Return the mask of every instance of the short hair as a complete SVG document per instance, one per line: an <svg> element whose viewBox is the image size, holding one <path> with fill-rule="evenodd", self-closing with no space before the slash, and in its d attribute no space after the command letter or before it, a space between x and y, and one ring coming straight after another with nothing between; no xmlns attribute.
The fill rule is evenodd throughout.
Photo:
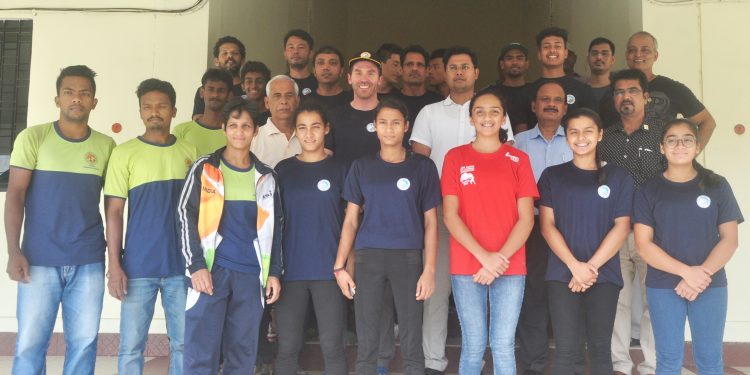
<svg viewBox="0 0 750 375"><path fill-rule="evenodd" d="M293 121L293 125L296 126L298 116L302 113L306 112L310 112L317 113L320 117L325 127L330 125L326 110L324 106L315 99L302 101L301 103L294 112L292 117Z"/></svg>
<svg viewBox="0 0 750 375"><path fill-rule="evenodd" d="M285 75L276 75L267 82L266 87L266 94L270 96L271 92L271 87L274 82L282 80L287 80L292 82L294 89L296 95L299 96L299 87L295 80L290 77L291 76Z"/></svg>
<svg viewBox="0 0 750 375"><path fill-rule="evenodd" d="M288 31L286 35L284 36L283 41L283 47L285 48L288 41L292 36L297 37L304 40L308 45L311 50L314 46L314 41L311 35L306 31L302 29L293 29Z"/></svg>
<svg viewBox="0 0 750 375"><path fill-rule="evenodd" d="M246 50L244 44L240 40L235 37L227 35L218 39L214 45L213 50L213 56L218 59L219 54L219 50L222 45L231 43L237 45L240 53L241 58L244 60L246 55Z"/></svg>
<svg viewBox="0 0 750 375"><path fill-rule="evenodd" d="M95 81L96 73L92 69L85 65L74 65L63 68L57 78L56 83L56 93L59 94L63 79L66 77L81 77L85 78L89 80L91 84L94 96L96 92L96 85Z"/></svg>
<svg viewBox="0 0 750 375"><path fill-rule="evenodd" d="M611 80L611 85L613 92L617 82L623 80L637 80L639 83L643 92L648 92L648 80L645 74L641 70L635 69L624 69L614 73Z"/></svg>
<svg viewBox="0 0 750 375"><path fill-rule="evenodd" d="M261 125L259 124L260 118L260 111L258 105L254 102L248 101L241 97L237 96L229 100L222 109L221 114L222 123L223 123L225 127L230 117L236 118L240 117L244 113L248 113L251 117L253 124L256 129Z"/></svg>
<svg viewBox="0 0 750 375"><path fill-rule="evenodd" d="M215 68L209 68L204 74L201 79L201 85L205 86L208 81L216 81L226 83L228 91L232 89L234 85L232 75L227 71L221 69Z"/></svg>
<svg viewBox="0 0 750 375"><path fill-rule="evenodd" d="M559 82L555 80L550 80L540 84L535 88L534 95L532 99L532 101L537 99L539 91L540 91L542 87L548 84L553 84L559 86L563 92L564 95L567 96L567 91L566 91L564 86ZM567 100L566 103L567 105Z"/></svg>
<svg viewBox="0 0 750 375"><path fill-rule="evenodd" d="M429 57L429 60L427 61L430 61L434 59L439 58L442 60L447 50L446 48L439 48L434 50L433 50Z"/></svg>
<svg viewBox="0 0 750 375"><path fill-rule="evenodd" d="M385 63L391 56L395 54L401 56L404 50L399 46L395 44L391 43L384 43L376 50L375 55L375 59L381 62L381 63Z"/></svg>
<svg viewBox="0 0 750 375"><path fill-rule="evenodd" d="M415 45L410 45L405 48L402 52L401 57L400 55L401 61L401 65L403 66L405 58L408 53L417 53L423 56L425 65L429 64L429 55L427 51L420 45L414 44Z"/></svg>
<svg viewBox="0 0 750 375"><path fill-rule="evenodd" d="M536 42L539 49L541 46L542 40L548 37L553 36L559 37L563 39L564 44L567 48L568 35L568 31L563 28L556 26L550 26L540 31L536 36Z"/></svg>
<svg viewBox="0 0 750 375"><path fill-rule="evenodd" d="M590 43L588 48L588 52L590 52L593 46L603 44L608 44L611 50L613 56L615 53L615 47L614 43L610 40L604 37L595 37Z"/></svg>
<svg viewBox="0 0 750 375"><path fill-rule="evenodd" d="M243 64L240 73L240 79L244 81L245 74L253 72L259 73L263 76L266 81L270 80L271 72L267 66L263 62L257 61L248 61Z"/></svg>
<svg viewBox="0 0 750 375"><path fill-rule="evenodd" d="M339 58L339 62L342 67L344 66L344 58L342 54L338 49L334 47L329 45L325 45L316 50L313 56L313 61L321 54L335 54Z"/></svg>
<svg viewBox="0 0 750 375"><path fill-rule="evenodd" d="M392 96L388 96L381 100L379 102L375 110L375 118L379 114L381 110L387 108L394 109L398 111L403 115L406 122L410 121L409 120L409 113L408 108L404 102L400 99Z"/></svg>
<svg viewBox="0 0 750 375"><path fill-rule="evenodd" d="M481 90L474 95L470 101L469 108L470 114L474 107L478 98L484 96L488 95L493 96L499 100L503 109L504 116L506 116L508 112L507 111L506 100L502 93L501 94L499 90L487 87ZM502 143L506 142L508 138L508 131L502 128L502 123L499 136Z"/></svg>
<svg viewBox="0 0 750 375"><path fill-rule="evenodd" d="M154 91L160 92L168 96L170 100L172 107L174 107L176 102L176 93L174 88L170 82L161 80L155 78L151 78L143 81L138 85L136 92L140 105L141 98L147 93Z"/></svg>
<svg viewBox="0 0 750 375"><path fill-rule="evenodd" d="M633 37L638 36L646 36L651 38L653 42L655 51L658 51L658 42L654 35L646 31L639 31L631 35L628 39L628 44Z"/></svg>
<svg viewBox="0 0 750 375"><path fill-rule="evenodd" d="M469 55L473 64L475 68L478 68L478 58L475 52L470 49L470 48L462 46L452 46L445 51L443 58L443 62L447 69L448 62L451 57L455 55L465 54Z"/></svg>

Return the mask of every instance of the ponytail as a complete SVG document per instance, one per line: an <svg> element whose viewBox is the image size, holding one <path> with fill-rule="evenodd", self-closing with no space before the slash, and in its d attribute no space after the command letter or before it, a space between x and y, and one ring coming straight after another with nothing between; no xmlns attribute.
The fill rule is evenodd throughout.
<svg viewBox="0 0 750 375"><path fill-rule="evenodd" d="M718 186L720 182L720 176L711 170L704 167L694 159L692 163L693 166L698 173L699 183L699 188L704 191L707 188L712 188Z"/></svg>
<svg viewBox="0 0 750 375"><path fill-rule="evenodd" d="M598 184L601 185L606 181L607 177L607 171L605 171L602 165L601 157L599 152L598 151L595 153L596 173L596 179Z"/></svg>

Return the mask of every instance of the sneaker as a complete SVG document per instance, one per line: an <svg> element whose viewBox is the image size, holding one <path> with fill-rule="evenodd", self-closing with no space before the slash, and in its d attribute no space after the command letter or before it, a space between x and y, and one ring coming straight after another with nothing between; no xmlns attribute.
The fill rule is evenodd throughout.
<svg viewBox="0 0 750 375"><path fill-rule="evenodd" d="M377 375L389 375L389 372L387 368L380 366L382 367L377 367L376 372L377 370Z"/></svg>

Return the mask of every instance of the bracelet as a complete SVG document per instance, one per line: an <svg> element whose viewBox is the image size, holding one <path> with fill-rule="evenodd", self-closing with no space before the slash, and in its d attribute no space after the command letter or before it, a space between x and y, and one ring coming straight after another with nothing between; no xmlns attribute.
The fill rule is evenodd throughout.
<svg viewBox="0 0 750 375"><path fill-rule="evenodd" d="M340 272L346 269L344 268L346 267L342 267L338 268L334 268L332 272L333 272L334 275L336 275Z"/></svg>

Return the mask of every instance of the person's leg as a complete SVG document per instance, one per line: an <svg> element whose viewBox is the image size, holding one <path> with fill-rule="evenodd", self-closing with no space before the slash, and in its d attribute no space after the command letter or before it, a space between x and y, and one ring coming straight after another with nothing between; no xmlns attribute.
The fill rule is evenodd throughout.
<svg viewBox="0 0 750 375"><path fill-rule="evenodd" d="M571 375L575 374L575 366L577 359L581 340L579 336L583 330L580 326L581 321L580 317L583 313L583 295L580 293L574 293L568 288L567 283L556 281L547 281L547 294L549 301L549 309L555 344L555 355L554 362L552 366L552 373L558 375Z"/></svg>
<svg viewBox="0 0 750 375"><path fill-rule="evenodd" d="M632 257L636 249L632 230L626 238L618 252L620 259L620 265L624 284L619 294L611 345L613 371L625 374L630 374L633 368L633 364L630 354L631 330L631 307L633 296L633 285L636 275L636 270L633 258Z"/></svg>
<svg viewBox="0 0 750 375"><path fill-rule="evenodd" d="M395 314L394 299L390 284L386 281L383 298L379 332L380 334L378 345L378 353L377 366L379 374L388 374L390 363L393 358L395 351L395 335L394 331L395 325Z"/></svg>
<svg viewBox="0 0 750 375"><path fill-rule="evenodd" d="M611 353L612 332L616 313L620 287L610 283L600 283L594 285L583 294L583 298L585 311L586 323L585 333L587 337L590 369L588 374L595 375L608 375L613 373L613 369Z"/></svg>
<svg viewBox="0 0 750 375"><path fill-rule="evenodd" d="M488 287L474 282L471 275L451 275L452 289L461 328L461 350L459 362L459 374L480 374L482 367L482 361L487 344L488 331L487 326L487 307Z"/></svg>
<svg viewBox="0 0 750 375"><path fill-rule="evenodd" d="M18 322L18 331L12 371L12 375L45 374L46 355L62 296L63 284L60 275L60 267L52 267L30 266L31 281L27 283L19 282L17 288L17 302L16 315Z"/></svg>
<svg viewBox="0 0 750 375"><path fill-rule="evenodd" d="M183 371L184 335L185 329L185 311L187 291L187 285L185 276L180 275L170 277L161 279L161 296L162 304L165 314L166 325L170 348L170 354L169 375L181 375Z"/></svg>
<svg viewBox="0 0 750 375"><path fill-rule="evenodd" d="M545 366L549 346L548 333L548 324L549 316L546 293L545 276L549 251L547 244L540 232L538 218L535 218L535 224L526 243L527 271L526 280L522 310L518 325L519 359L526 374L541 374Z"/></svg>
<svg viewBox="0 0 750 375"><path fill-rule="evenodd" d="M307 310L308 296L308 286L309 282L305 281L293 281L282 283L282 292L279 299L276 303L276 315L278 331L278 350L275 362L274 370L277 375L294 375L297 369L299 353L302 347L303 341L303 328Z"/></svg>
<svg viewBox="0 0 750 375"><path fill-rule="evenodd" d="M645 282L647 270L647 265L643 259L638 255L634 245L631 253L639 277L642 305L642 313L640 321L640 338L639 338L641 350L644 356L644 361L637 366L638 373L642 375L654 374L656 369L656 361L654 337L648 303L646 295L646 287Z"/></svg>
<svg viewBox="0 0 750 375"><path fill-rule="evenodd" d="M144 352L147 340L149 328L153 317L155 301L159 290L159 278L142 278L138 279L127 279L127 293L121 302L120 327L120 345L118 355L118 374L142 374L144 365ZM182 311L184 315L184 305Z"/></svg>
<svg viewBox="0 0 750 375"><path fill-rule="evenodd" d="M356 373L362 375L371 375L376 373L379 340L380 336L379 332L382 312L382 304L386 280L385 269L391 265L385 263L383 252L388 250L378 250L366 249L364 250L357 250L355 279L356 286L356 294L354 298L355 306L357 342L358 343Z"/></svg>
<svg viewBox="0 0 750 375"><path fill-rule="evenodd" d="M62 277L65 283L62 296L62 309L63 329L66 342L66 351L63 375L80 375L93 374L95 367L97 340L103 302L104 286L104 266L103 262L67 267L62 267Z"/></svg>
<svg viewBox="0 0 750 375"><path fill-rule="evenodd" d="M726 285L725 287L708 288L694 301L688 304L687 310L692 340L692 348L694 360L699 373L703 375L717 375L724 374L723 353L723 337L727 311L728 294Z"/></svg>
<svg viewBox="0 0 750 375"><path fill-rule="evenodd" d="M258 332L263 311L262 299L264 296L258 275L238 272L230 270L230 294L227 305L222 346L224 362L222 369L222 375L243 375L252 374L256 361L256 355L258 347Z"/></svg>
<svg viewBox="0 0 750 375"><path fill-rule="evenodd" d="M656 347L656 361L657 365L656 372L660 375L680 375L684 357L684 335L688 301L677 295L672 288L667 289L647 288L647 293L651 314L653 330Z"/></svg>
<svg viewBox="0 0 750 375"><path fill-rule="evenodd" d="M265 304L264 306L259 325L257 343L257 351L255 365L262 369L261 374L268 374L271 369L273 361L273 346L268 336L273 314L275 316L275 310L272 314L274 307L273 305Z"/></svg>
<svg viewBox="0 0 750 375"><path fill-rule="evenodd" d="M448 360L445 354L445 343L446 345L449 308L449 302L451 290L449 247L450 235L443 221L442 214L442 208L438 206L438 222L439 238L435 274L435 289L433 295L424 302L423 329L422 343L425 360L425 366L428 371L444 372L448 364Z"/></svg>
<svg viewBox="0 0 750 375"><path fill-rule="evenodd" d="M191 288L188 291L186 301L183 364L183 374L188 375L216 375L219 371L220 352L228 297L230 292L229 277L229 271L220 266L214 265L211 273L214 290L212 295L197 292Z"/></svg>
<svg viewBox="0 0 750 375"><path fill-rule="evenodd" d="M319 333L319 339L325 362L325 373L328 375L344 375L348 374L344 343L342 337L345 327L344 298L335 280L326 280L324 281L316 281L310 282L310 287Z"/></svg>
<svg viewBox="0 0 750 375"><path fill-rule="evenodd" d="M401 352L403 363L403 373L409 375L424 375L424 355L422 347L423 307L423 301L416 301L416 286L423 270L422 261L422 252L418 250L394 250L389 255L391 265L387 272L391 287L397 314Z"/></svg>
<svg viewBox="0 0 750 375"><path fill-rule="evenodd" d="M490 315L489 340L492 351L494 371L495 375L516 375L515 344L514 339L523 299L525 276L521 275L500 276L489 287Z"/></svg>

